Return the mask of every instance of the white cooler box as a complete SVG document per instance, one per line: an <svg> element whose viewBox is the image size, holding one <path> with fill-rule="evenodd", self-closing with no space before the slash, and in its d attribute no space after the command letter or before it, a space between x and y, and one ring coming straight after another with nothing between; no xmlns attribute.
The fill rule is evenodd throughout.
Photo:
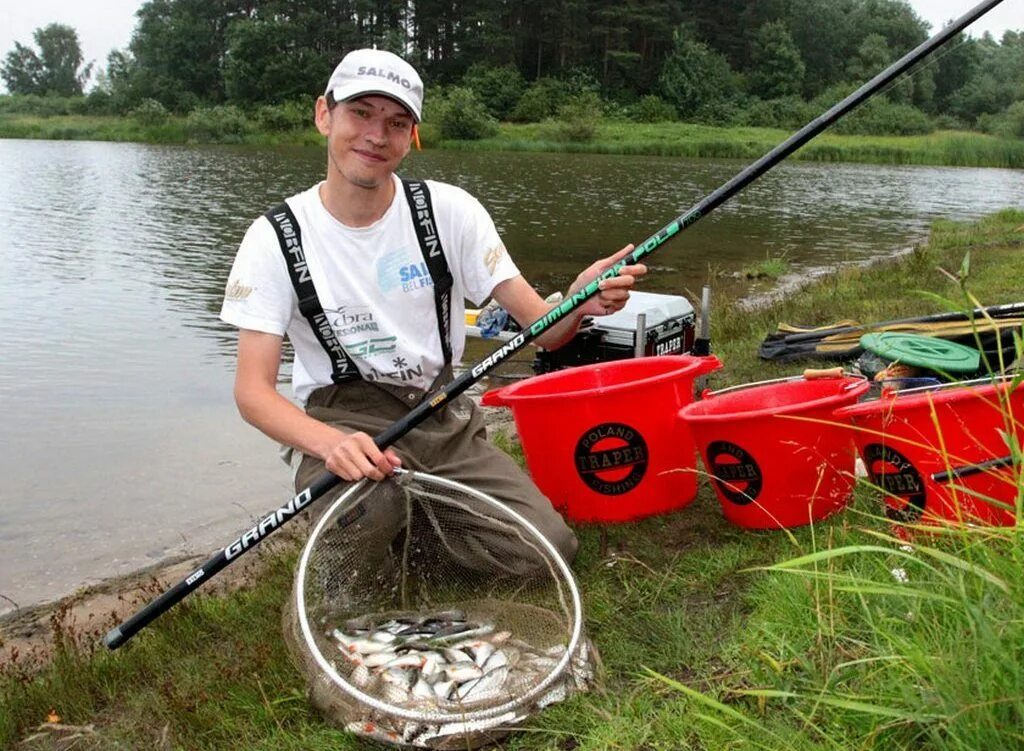
<svg viewBox="0 0 1024 751"><path fill-rule="evenodd" d="M641 292L632 292L626 306L621 310L607 316L595 317L591 326L580 331L572 341L555 351L539 350L532 366L538 374L570 367L642 356L681 354L692 351L695 335L695 310L687 299L680 296Z"/></svg>

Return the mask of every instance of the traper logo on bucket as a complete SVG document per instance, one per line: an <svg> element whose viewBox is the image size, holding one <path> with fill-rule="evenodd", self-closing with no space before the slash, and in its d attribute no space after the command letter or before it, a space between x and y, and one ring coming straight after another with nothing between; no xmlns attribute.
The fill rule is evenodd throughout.
<svg viewBox="0 0 1024 751"><path fill-rule="evenodd" d="M577 443L574 454L578 474L586 485L597 492L606 495L621 495L633 489L642 481L648 465L648 449L642 436L635 428L619 423L605 423L589 429L583 434Z"/></svg>
<svg viewBox="0 0 1024 751"><path fill-rule="evenodd" d="M762 473L758 465L751 455L738 445L725 441L712 441L707 448L707 459L715 484L722 495L737 505L747 505L754 501L760 493L763 485Z"/></svg>
<svg viewBox="0 0 1024 751"><path fill-rule="evenodd" d="M887 494L886 516L892 521L906 523L916 522L923 514L926 503L925 487L920 474L907 458L889 446L878 444L869 444L864 447L864 454L870 479ZM891 504L896 497L907 502L900 509Z"/></svg>

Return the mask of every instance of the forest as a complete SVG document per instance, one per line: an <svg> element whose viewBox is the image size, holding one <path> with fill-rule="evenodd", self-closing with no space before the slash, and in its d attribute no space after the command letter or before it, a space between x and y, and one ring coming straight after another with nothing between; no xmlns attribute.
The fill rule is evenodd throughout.
<svg viewBox="0 0 1024 751"><path fill-rule="evenodd" d="M0 71L10 93L0 111L67 110L61 114L140 114L151 117L213 109L213 116L257 115L282 127L298 126L338 60L350 49L374 45L403 55L421 71L427 84L427 122L448 103L463 127L453 133L468 138L481 135L496 121L539 122L569 107L644 122L670 120L717 125L795 127L928 37L930 29L906 2L894 0L492 0L150 0L141 6L128 48L111 51L104 64L83 60L75 29L55 23L36 31L33 44L19 43L5 55ZM1024 31L1008 31L999 39L961 35L851 121L848 131L872 134L917 134L939 129L973 129L1013 138L1024 138Z"/></svg>

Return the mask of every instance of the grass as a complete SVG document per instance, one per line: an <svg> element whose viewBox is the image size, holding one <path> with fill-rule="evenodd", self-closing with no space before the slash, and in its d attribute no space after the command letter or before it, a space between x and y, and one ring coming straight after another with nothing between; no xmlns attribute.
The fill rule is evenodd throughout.
<svg viewBox="0 0 1024 751"><path fill-rule="evenodd" d="M601 121L593 139L585 142L569 142L557 140L549 124L502 124L498 137L476 141L442 142L441 147L471 150L515 150L657 155L696 158L732 158L750 160L758 158L790 135L790 131L752 127L718 127L681 123L642 124L619 121ZM974 132L939 131L920 136L862 136L823 134L797 152L792 158L809 161L1020 168L1024 166L1024 139L1002 139Z"/></svg>
<svg viewBox="0 0 1024 751"><path fill-rule="evenodd" d="M555 124L502 124L497 137L475 141L442 141L434 125L425 122L422 132L424 147L464 150L543 151L755 160L790 135L789 131L749 127L720 127L674 122L645 124L605 119L598 124L594 138L580 143L560 139ZM797 152L792 158L810 161L1018 168L1024 167L1024 140L999 138L974 132L940 131L924 136L859 136L824 134ZM162 125L145 126L130 117L68 115L48 117L9 114L0 116L0 138L23 138L178 143L190 142L184 117L171 117ZM256 145L319 145L323 140L313 127L286 132L263 131L253 126L244 134L225 134L215 141Z"/></svg>
<svg viewBox="0 0 1024 751"><path fill-rule="evenodd" d="M791 267L784 254L779 256L771 256L767 254L764 259L746 266L741 269L740 274L748 279L764 279L777 280L788 272Z"/></svg>
<svg viewBox="0 0 1024 751"><path fill-rule="evenodd" d="M746 531L726 524L706 485L693 504L680 512L610 529L612 555L599 555L599 529L580 528L581 552L574 566L584 597L588 632L601 651L605 672L597 689L550 708L505 744L510 749L928 749L1006 748L1024 745L1024 640L1023 527L966 531L924 538L905 550L877 515L879 496L867 487L858 488L854 508L825 522L787 534ZM105 623L74 633L59 610L54 618L60 646L52 663L36 672L7 667L0 678L0 746L17 748L358 749L370 747L326 725L305 703L302 680L287 661L280 630L280 610L289 592L296 551L287 548L266 557L262 572L246 590L222 597L191 596L116 654L95 647ZM756 360L759 339L779 321L824 324L838 317L872 320L935 310L935 301L923 292L955 299L962 286L938 269L959 270L966 250L971 249L970 286L988 305L1018 299L1024 286L1024 211L1005 211L971 225L936 223L930 244L889 265L843 271L788 296L770 308L751 313L723 305L714 322L714 346L727 367L712 377L713 385L755 380L795 370ZM54 741L55 730L29 741L52 708L78 737L62 746ZM891 570L904 569L907 581L896 581Z"/></svg>
<svg viewBox="0 0 1024 751"><path fill-rule="evenodd" d="M85 140L154 143L192 143L186 127L186 118L174 116L168 118L166 122L158 125L144 125L131 117L68 115L46 117L29 115L0 115L0 138L12 138L58 140ZM242 143L252 145L318 145L322 143L322 138L314 127L287 132L277 132L253 130L242 135L226 134L215 140L221 143Z"/></svg>

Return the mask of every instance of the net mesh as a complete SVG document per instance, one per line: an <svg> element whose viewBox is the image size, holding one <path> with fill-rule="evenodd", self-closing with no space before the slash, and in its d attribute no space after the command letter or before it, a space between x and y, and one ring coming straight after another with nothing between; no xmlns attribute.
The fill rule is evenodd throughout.
<svg viewBox="0 0 1024 751"><path fill-rule="evenodd" d="M554 549L526 519L492 498L456 483L425 474L402 472L383 482L357 484L343 494L316 524L298 565L294 595L285 614L285 631L293 656L308 680L311 699L330 722L379 741L436 748L466 748L496 740L544 706L586 686L592 676L590 647L582 636L582 617L578 591L570 570Z"/></svg>

